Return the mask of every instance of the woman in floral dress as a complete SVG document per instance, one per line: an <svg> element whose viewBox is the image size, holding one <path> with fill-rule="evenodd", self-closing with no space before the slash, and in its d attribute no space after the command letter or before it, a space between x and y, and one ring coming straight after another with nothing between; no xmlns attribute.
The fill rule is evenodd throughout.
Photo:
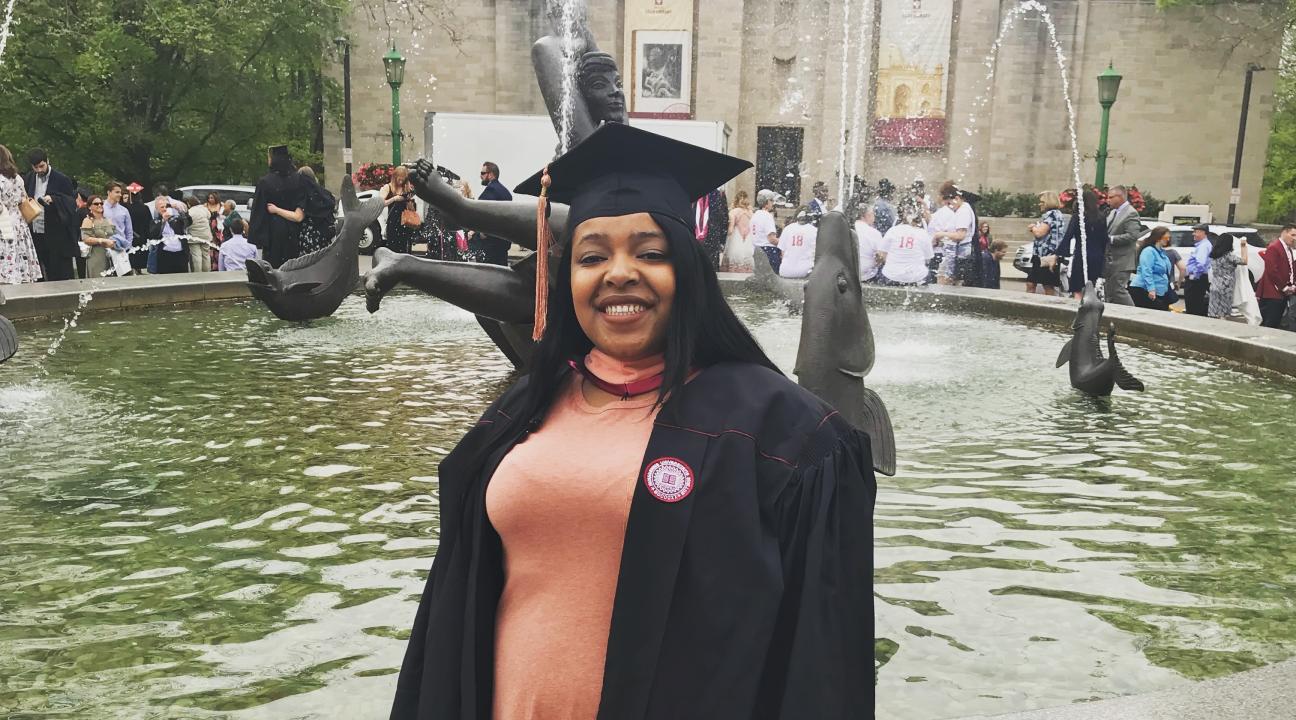
<svg viewBox="0 0 1296 720"><path fill-rule="evenodd" d="M29 227L23 219L19 210L19 203L27 197L22 177L18 173L12 154L5 146L0 145L0 284L14 284L37 282L43 275L36 253Z"/></svg>

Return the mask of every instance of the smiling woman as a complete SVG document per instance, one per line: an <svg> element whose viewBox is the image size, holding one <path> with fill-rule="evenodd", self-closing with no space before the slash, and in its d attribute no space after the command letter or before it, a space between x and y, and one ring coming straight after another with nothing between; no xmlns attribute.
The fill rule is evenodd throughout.
<svg viewBox="0 0 1296 720"><path fill-rule="evenodd" d="M549 292L543 333L529 374L497 400L439 468L442 538L414 623L393 706L393 718L547 718L611 719L868 718L873 717L872 510L876 492L868 439L820 400L782 376L730 309L691 226L690 203L751 164L621 125L609 123L548 167L553 201L570 203L569 233ZM539 195L541 175L522 183L516 192Z"/></svg>

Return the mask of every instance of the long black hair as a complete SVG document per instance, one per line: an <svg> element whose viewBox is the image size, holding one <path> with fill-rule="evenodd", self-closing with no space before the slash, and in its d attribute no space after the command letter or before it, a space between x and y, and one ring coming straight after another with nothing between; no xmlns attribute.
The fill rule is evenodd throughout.
<svg viewBox="0 0 1296 720"><path fill-rule="evenodd" d="M731 309L721 291L716 273L693 234L674 217L650 213L667 237L675 279L675 293L666 332L665 367L657 404L682 390L692 370L699 370L720 362L753 363L780 372ZM578 323L571 292L572 228L567 239L550 288L545 333L535 349L520 411L513 417L501 437L508 437L525 426L533 427L543 420L569 368L568 361L580 358L594 347Z"/></svg>
<svg viewBox="0 0 1296 720"><path fill-rule="evenodd" d="M1218 259L1224 257L1233 252L1235 248L1235 244L1233 236L1225 234L1220 234L1212 239L1212 248L1209 257L1212 259Z"/></svg>

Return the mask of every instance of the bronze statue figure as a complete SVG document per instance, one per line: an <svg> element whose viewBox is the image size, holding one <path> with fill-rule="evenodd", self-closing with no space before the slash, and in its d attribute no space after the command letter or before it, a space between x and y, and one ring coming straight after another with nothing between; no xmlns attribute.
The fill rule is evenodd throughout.
<svg viewBox="0 0 1296 720"><path fill-rule="evenodd" d="M374 253L372 270L364 278L369 312L378 311L384 294L403 283L475 313L489 336L516 366L524 367L531 351L530 328L534 313L535 257L528 257L509 268L423 259L382 249ZM433 161L420 160L412 166L411 178L417 195L438 210L448 223L504 239L534 251L536 235L536 200L526 197L509 202L472 200L464 197L440 179ZM627 122L626 106L620 73L611 54L600 51L588 27L585 2L576 2L576 84L578 91L572 109L570 145L577 144L605 122ZM561 134L564 55L562 51L560 3L550 0L545 9L554 33L538 39L531 50L537 79L556 132ZM554 238L565 239L567 206L555 203L550 206L549 225Z"/></svg>

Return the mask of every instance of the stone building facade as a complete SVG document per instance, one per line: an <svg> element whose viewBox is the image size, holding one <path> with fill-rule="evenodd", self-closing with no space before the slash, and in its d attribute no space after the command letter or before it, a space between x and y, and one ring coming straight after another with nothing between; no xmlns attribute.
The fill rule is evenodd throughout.
<svg viewBox="0 0 1296 720"><path fill-rule="evenodd" d="M1246 66L1253 63L1269 70L1255 73L1241 177L1240 221L1255 218L1273 107L1273 76L1279 60L1282 24L1255 4L1237 3L1158 10L1153 0L1040 0L1052 17L1076 120L1082 179L1091 183L1100 121L1096 77L1110 62L1125 76L1112 115L1107 182L1135 184L1163 199L1186 194L1212 204L1218 218L1227 211ZM877 3L896 0L852 0L852 42L869 50L842 63L844 0L695 0L693 7L693 118L724 121L732 130L729 152L755 161L773 151L768 143L800 137L799 187L804 201L814 180L825 180L835 190L843 145L855 145L852 89L859 56L867 79L878 58ZM999 43L992 77L987 64L1001 28L1020 4L1013 0L955 0L948 74L946 147L936 150L872 149L867 136L874 106L870 78L854 172L873 182L885 176L900 186L920 177L933 186L950 177L964 186L1034 192L1073 185L1072 157L1063 79L1048 30L1033 10L1015 18ZM390 97L381 62L389 34L408 61L402 97L405 157L417 156L422 150L422 117L429 111L540 114L546 112L530 64L530 43L548 31L541 0L485 0L442 7L434 19L389 16L386 23L360 11L350 18L354 162L390 160ZM612 0L589 0L590 25L602 49L614 55L626 73L626 4ZM341 131L331 127L326 137L326 166L334 179L341 174ZM738 187L754 191L757 180L754 170L738 180ZM849 73L843 96L843 68Z"/></svg>

